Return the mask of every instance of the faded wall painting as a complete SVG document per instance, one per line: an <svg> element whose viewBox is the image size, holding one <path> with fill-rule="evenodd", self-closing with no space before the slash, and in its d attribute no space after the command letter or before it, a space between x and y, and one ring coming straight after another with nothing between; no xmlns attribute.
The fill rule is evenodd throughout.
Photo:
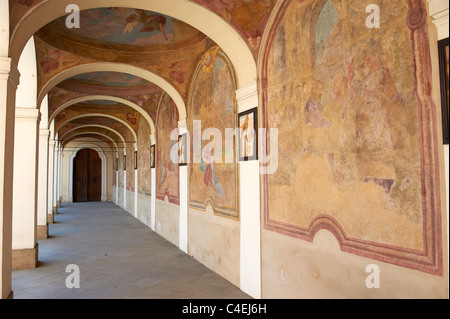
<svg viewBox="0 0 450 319"><path fill-rule="evenodd" d="M178 137L178 133L175 134L174 140L171 140L171 133L173 130L178 128L178 111L175 103L167 93L162 98L158 111L156 125L156 136L157 140L156 145L156 195L158 200L163 200L167 194L170 203L179 204L179 169L178 164L173 162L170 154L172 149L177 142Z"/></svg>
<svg viewBox="0 0 450 319"><path fill-rule="evenodd" d="M189 124L191 136L191 159L189 179L189 206L196 208L204 209L207 203L211 203L216 213L238 218L238 173L234 145L229 145L230 149L226 149L225 136L226 129L234 129L236 125L236 107L233 99L236 88L233 67L224 54L216 48L208 52L199 65L193 81L189 106ZM211 149L211 140L201 141L202 137L199 135L200 143L194 143L194 137L196 133L193 129L194 120L201 124L201 135L207 128L217 128L222 134L222 150ZM226 154L231 155L232 162L226 159ZM222 154L222 158L217 156L219 150ZM193 160L195 155L198 160Z"/></svg>
<svg viewBox="0 0 450 319"><path fill-rule="evenodd" d="M139 121L138 132L138 192L145 195L151 195L151 176L150 153L151 141L150 137L151 135L150 126L145 118L141 117Z"/></svg>
<svg viewBox="0 0 450 319"><path fill-rule="evenodd" d="M428 43L426 18L415 19L426 14L423 1L412 1L413 15L405 1L377 1L384 14L380 29L368 29L365 23L367 2L358 0L330 0L308 1L284 1L276 18L265 49L262 74L263 126L267 128L278 128L278 168L277 173L263 177L265 228L311 241L318 229L324 228L333 232L339 241L343 250L432 273L441 273L440 251L439 179L434 170L438 163L432 152L436 147L435 132L431 131L434 108L429 91L424 90L431 76L426 67L430 50L422 43ZM413 63L419 63L420 73L415 73ZM417 58L419 51L426 53Z"/></svg>

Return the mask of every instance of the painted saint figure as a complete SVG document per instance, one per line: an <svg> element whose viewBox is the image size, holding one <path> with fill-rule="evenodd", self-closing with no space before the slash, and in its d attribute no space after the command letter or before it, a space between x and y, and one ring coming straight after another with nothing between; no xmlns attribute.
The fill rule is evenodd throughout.
<svg viewBox="0 0 450 319"><path fill-rule="evenodd" d="M165 31L166 17L159 15L152 15L148 16L144 10L134 10L139 14L134 14L130 15L127 19L127 24L123 32L123 36L124 35L130 32L137 26L141 23L144 26L139 30L142 32L152 32L158 30L161 32L165 40L167 41L169 40Z"/></svg>

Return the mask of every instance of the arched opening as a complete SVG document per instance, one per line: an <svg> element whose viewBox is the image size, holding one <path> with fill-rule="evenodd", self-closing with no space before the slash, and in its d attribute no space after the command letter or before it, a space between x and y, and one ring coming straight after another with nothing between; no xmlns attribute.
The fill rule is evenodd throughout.
<svg viewBox="0 0 450 319"><path fill-rule="evenodd" d="M73 166L73 202L97 202L101 201L102 189L102 162L98 152L92 149L83 149L79 151L74 159Z"/></svg>

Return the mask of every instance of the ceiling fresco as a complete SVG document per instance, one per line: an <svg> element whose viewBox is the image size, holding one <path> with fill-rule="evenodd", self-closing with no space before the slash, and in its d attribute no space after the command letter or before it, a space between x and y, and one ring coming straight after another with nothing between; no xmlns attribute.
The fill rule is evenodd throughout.
<svg viewBox="0 0 450 319"><path fill-rule="evenodd" d="M86 10L80 12L81 28L68 29L65 25L66 17L63 17L51 23L48 28L55 28L64 32L69 36L79 38L80 41L87 42L93 42L100 47L112 44L125 45L143 47L182 44L197 39L201 34L200 32L186 24L171 17L148 11L126 8L119 8L111 7Z"/></svg>
<svg viewBox="0 0 450 319"><path fill-rule="evenodd" d="M130 107L119 104L106 105L101 105L87 102L87 103L73 105L67 108L58 113L55 124L56 129L58 130L62 124L72 119L84 114L107 114L113 116L126 122L137 132L139 120L141 116L141 114L135 110Z"/></svg>
<svg viewBox="0 0 450 319"><path fill-rule="evenodd" d="M150 72L170 83L178 92L187 104L191 82L199 62L208 51L218 47L209 37L191 26L172 17L155 12L119 7L105 7L80 11L80 28L67 29L65 22L67 17L62 17L44 26L34 35L38 70L38 88L39 92L58 75L77 66L103 62L128 64ZM49 102L49 118L58 112L56 119L57 126L78 115L96 112L113 113L128 123L137 131L141 114L127 106L106 100L88 101L74 105L59 112L60 107L75 99L96 95L110 96L127 100L139 106L155 121L158 105L165 92L159 87L142 78L130 74L115 72L90 72L74 76L59 83L48 92ZM266 23L276 0L215 0L211 1L195 0L198 4L217 14L219 19L224 19L241 34L256 58L259 45ZM10 19L11 31L13 34L15 26L33 7L47 0L9 0L11 14ZM72 121L64 126L61 132L72 129L74 125L78 126L101 121L111 126L108 120L96 118L85 118ZM128 130L121 123L116 121L113 126L122 126L123 134ZM123 114L115 111L121 109Z"/></svg>
<svg viewBox="0 0 450 319"><path fill-rule="evenodd" d="M112 87L117 87L124 86L128 87L139 86L147 86L151 83L139 77L137 77L129 74L117 72L93 72L89 73L86 73L75 76L68 80L80 83L90 85L98 85Z"/></svg>

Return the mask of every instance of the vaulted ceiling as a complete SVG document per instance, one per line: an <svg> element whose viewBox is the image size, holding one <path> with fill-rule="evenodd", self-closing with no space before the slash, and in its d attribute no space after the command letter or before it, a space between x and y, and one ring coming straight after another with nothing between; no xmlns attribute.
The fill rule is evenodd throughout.
<svg viewBox="0 0 450 319"><path fill-rule="evenodd" d="M67 16L61 17L42 27L34 36L37 60L38 82L38 92L48 93L49 109L49 119L55 121L55 126L61 135L69 136L83 133L76 127L92 126L84 135L103 129L102 127L121 128L120 134L127 140L127 130L138 131L139 119L143 116L151 122L155 120L159 102L165 93L174 96L159 86L135 74L86 67L81 72L72 72L76 67L93 65L97 63L111 63L128 65L146 71L168 83L187 105L191 82L198 63L209 50L217 45L214 41L191 25L167 15L155 12L123 7L101 7L80 11L80 28L67 28ZM211 1L195 0L198 4L217 15L217 19L225 20L241 35L256 60L263 32L276 0L215 0ZM43 4L49 0L9 0L11 14L10 21L12 34L15 27L31 9ZM102 114L112 115L115 120L110 117L98 117ZM93 123L99 124L94 128Z"/></svg>

